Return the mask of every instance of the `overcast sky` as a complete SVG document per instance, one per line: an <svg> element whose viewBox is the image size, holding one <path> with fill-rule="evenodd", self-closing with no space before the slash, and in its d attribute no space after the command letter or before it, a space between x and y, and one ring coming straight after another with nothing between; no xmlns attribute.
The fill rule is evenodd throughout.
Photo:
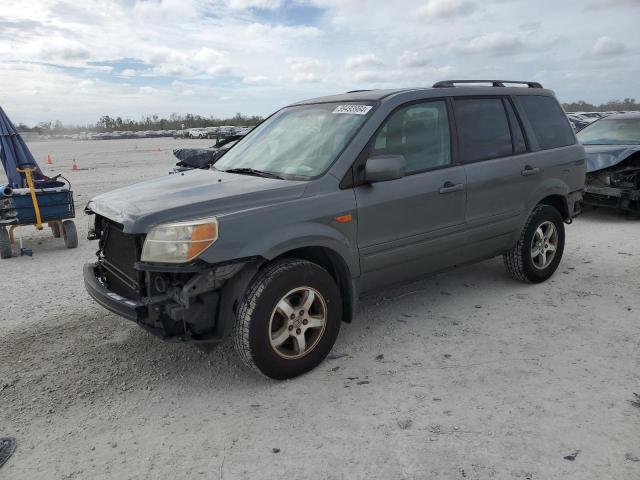
<svg viewBox="0 0 640 480"><path fill-rule="evenodd" d="M488 78L536 80L555 90L561 101L583 100L598 102L627 97L640 98L640 0L394 0L390 1L344 0L85 0L81 1L1 0L0 15L0 105L17 124L59 119L66 123L93 123L103 114L137 119L144 114L194 113L222 117L239 112L264 115L295 100L353 89L428 86L442 78Z"/></svg>

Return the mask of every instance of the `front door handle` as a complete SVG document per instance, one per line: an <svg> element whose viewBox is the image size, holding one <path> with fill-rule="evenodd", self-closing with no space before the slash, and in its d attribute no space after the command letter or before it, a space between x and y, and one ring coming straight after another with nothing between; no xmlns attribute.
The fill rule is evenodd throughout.
<svg viewBox="0 0 640 480"><path fill-rule="evenodd" d="M463 183L453 184L452 182L448 181L439 189L439 194L446 194L460 191L464 190L464 185Z"/></svg>
<svg viewBox="0 0 640 480"><path fill-rule="evenodd" d="M540 172L540 168L536 167L535 168L530 166L531 165L526 165L524 169L524 170L521 171L521 175L524 176L529 176L538 174Z"/></svg>

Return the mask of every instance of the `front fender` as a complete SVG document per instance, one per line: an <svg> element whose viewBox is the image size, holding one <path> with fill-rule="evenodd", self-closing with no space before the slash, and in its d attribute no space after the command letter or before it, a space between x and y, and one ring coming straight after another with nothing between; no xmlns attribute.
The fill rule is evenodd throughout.
<svg viewBox="0 0 640 480"><path fill-rule="evenodd" d="M219 239L206 251L202 254L201 259L212 264L243 258L260 257L270 260L288 251L305 247L322 247L330 249L340 256L348 267L352 278L358 276L360 272L357 250L357 212L353 190L334 190L328 194L312 195L290 201L232 213L219 217ZM337 216L351 215L352 220L343 223L336 221Z"/></svg>
<svg viewBox="0 0 640 480"><path fill-rule="evenodd" d="M241 257L261 256L269 260L273 259L291 250L306 247L323 247L332 250L343 258L349 269L352 277L359 276L359 263L356 250L345 233L329 225L318 223L307 222L295 225L283 230L272 231L246 245L240 253Z"/></svg>

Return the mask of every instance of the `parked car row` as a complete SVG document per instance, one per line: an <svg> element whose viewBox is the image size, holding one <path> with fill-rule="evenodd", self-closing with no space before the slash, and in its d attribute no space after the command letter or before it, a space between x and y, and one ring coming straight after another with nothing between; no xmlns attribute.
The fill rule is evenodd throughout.
<svg viewBox="0 0 640 480"><path fill-rule="evenodd" d="M145 131L123 131L101 132L79 132L81 133L71 135L70 138L74 140L98 140L121 139L144 138L171 137L175 135L176 130L149 130Z"/></svg>
<svg viewBox="0 0 640 480"><path fill-rule="evenodd" d="M635 113L637 112L615 111L609 111L605 112L568 112L567 116L568 120L576 133L592 123L602 118L612 115L617 114Z"/></svg>
<svg viewBox="0 0 640 480"><path fill-rule="evenodd" d="M238 135L242 136L249 132L254 127L250 126L222 126L218 127L213 127L195 128L180 130L176 131L174 137L184 138L203 139L207 138L212 139L220 139Z"/></svg>
<svg viewBox="0 0 640 480"><path fill-rule="evenodd" d="M74 140L98 140L119 139L142 138L154 138L163 137L184 138L203 139L208 138L218 140L232 136L247 134L253 127L247 126L221 126L219 127L193 128L178 130L158 130L136 131L89 132L82 132L75 134L61 136L64 138L70 138Z"/></svg>

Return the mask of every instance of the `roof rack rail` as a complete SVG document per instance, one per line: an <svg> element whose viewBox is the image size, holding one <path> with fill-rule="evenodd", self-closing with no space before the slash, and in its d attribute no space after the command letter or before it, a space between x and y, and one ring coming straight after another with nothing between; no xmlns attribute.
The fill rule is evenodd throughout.
<svg viewBox="0 0 640 480"><path fill-rule="evenodd" d="M489 83L493 87L505 87L505 83L508 84L521 84L526 85L530 88L543 88L539 82L527 81L496 80L443 80L445 81L440 81L433 84L433 88L446 88L455 87L455 84L466 84Z"/></svg>
<svg viewBox="0 0 640 480"><path fill-rule="evenodd" d="M371 89L357 89L359 90L354 90L348 91L345 93L355 93L362 92L371 91Z"/></svg>

